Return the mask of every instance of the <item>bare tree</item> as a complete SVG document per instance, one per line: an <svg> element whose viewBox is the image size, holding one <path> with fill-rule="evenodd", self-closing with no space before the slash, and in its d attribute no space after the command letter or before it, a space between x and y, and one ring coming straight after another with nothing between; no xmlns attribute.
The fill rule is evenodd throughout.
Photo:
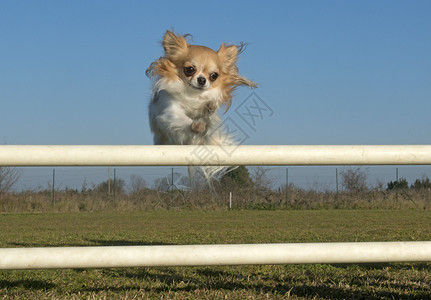
<svg viewBox="0 0 431 300"><path fill-rule="evenodd" d="M366 183L367 177L366 171L362 170L360 167L352 168L354 167L349 167L349 168L341 170L340 173L342 180L342 185L344 189L353 192L359 192L367 190L368 188Z"/></svg>
<svg viewBox="0 0 431 300"><path fill-rule="evenodd" d="M134 194L138 194L145 190L145 189L147 186L147 184L143 177L139 175L131 175L130 180L131 192Z"/></svg>
<svg viewBox="0 0 431 300"><path fill-rule="evenodd" d="M1 196L8 193L16 182L19 180L21 174L20 173L16 168L10 167L0 167L0 196Z"/></svg>
<svg viewBox="0 0 431 300"><path fill-rule="evenodd" d="M270 168L257 167L253 169L251 177L254 183L255 188L260 191L264 191L271 190L272 181L271 180L268 176L269 171L270 173Z"/></svg>
<svg viewBox="0 0 431 300"><path fill-rule="evenodd" d="M171 186L169 181L167 177L161 177L156 179L155 178L153 185L154 189L158 190L159 191L167 191L170 186Z"/></svg>

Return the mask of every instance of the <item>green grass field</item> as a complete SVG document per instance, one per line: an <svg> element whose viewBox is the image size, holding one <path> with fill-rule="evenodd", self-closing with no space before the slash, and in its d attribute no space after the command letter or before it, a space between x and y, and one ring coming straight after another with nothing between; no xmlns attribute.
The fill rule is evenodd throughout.
<svg viewBox="0 0 431 300"><path fill-rule="evenodd" d="M113 212L93 213L23 214L0 214L0 247L146 245L182 244L244 243L311 242L392 241L431 240L431 211L411 210L331 210L300 211L281 210L277 211L165 211L126 213ZM135 299L146 298L157 299L161 298L234 299L298 298L319 299L431 299L431 263L391 264L301 265L144 268L0 271L0 299L18 298L23 299L115 299L120 298Z"/></svg>

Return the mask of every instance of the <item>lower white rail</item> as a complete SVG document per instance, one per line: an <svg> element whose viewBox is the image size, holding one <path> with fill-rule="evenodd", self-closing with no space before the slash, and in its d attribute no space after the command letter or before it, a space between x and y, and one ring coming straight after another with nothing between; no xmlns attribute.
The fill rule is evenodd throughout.
<svg viewBox="0 0 431 300"><path fill-rule="evenodd" d="M0 248L0 269L37 269L82 268L142 267L159 266L191 266L214 265L241 265L327 263L367 263L400 262L431 261L431 241L423 242L372 242L350 243L292 243L270 244L239 244L205 245L138 246L84 247L16 248Z"/></svg>

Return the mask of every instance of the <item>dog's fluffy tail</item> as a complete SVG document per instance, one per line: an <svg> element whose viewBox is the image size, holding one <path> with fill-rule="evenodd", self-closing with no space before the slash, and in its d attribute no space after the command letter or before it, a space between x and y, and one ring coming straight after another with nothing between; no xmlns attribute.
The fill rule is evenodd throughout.
<svg viewBox="0 0 431 300"><path fill-rule="evenodd" d="M198 167L190 166L188 168L189 187L192 189L200 188L203 186L209 187L213 192L215 189L214 184L220 181L223 176L233 170L237 168L237 166L202 166Z"/></svg>
<svg viewBox="0 0 431 300"><path fill-rule="evenodd" d="M188 170L189 180L189 184L192 189L197 183L201 183L202 179L209 188L214 191L214 183L219 182L222 177L229 172L237 168L237 166L203 166L197 167L189 166ZM219 126L218 129L210 133L210 144L216 146L222 147L226 145L235 145L237 144L234 139L234 136L228 134L223 130L222 126Z"/></svg>

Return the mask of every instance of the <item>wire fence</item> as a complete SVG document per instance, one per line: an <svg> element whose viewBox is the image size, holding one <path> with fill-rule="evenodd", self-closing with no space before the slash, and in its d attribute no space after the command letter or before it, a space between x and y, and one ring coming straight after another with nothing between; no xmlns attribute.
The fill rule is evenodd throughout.
<svg viewBox="0 0 431 300"><path fill-rule="evenodd" d="M17 167L20 177L14 186L13 191L51 189L54 171L56 189L81 189L87 187L96 186L105 181L114 179L114 169L117 178L125 181L126 189L133 189L133 177L141 177L146 187L157 189L161 183L167 182L171 185L172 171L175 175L174 184L182 186L187 184L187 167L54 167ZM356 166L336 167L308 167L304 166L298 167L286 167L264 167L266 180L271 189L277 189L285 185L286 181L304 190L333 191L337 190L337 173L350 168L357 168ZM364 166L358 167L366 176L366 183L368 188L386 188L389 182L405 178L410 186L418 179L426 177L431 178L431 166ZM263 167L247 167L251 178L255 175L256 171ZM339 190L342 189L342 178L338 179Z"/></svg>
<svg viewBox="0 0 431 300"><path fill-rule="evenodd" d="M235 181L221 180L215 183L216 191L208 191L204 186L193 190L188 187L187 167L14 167L19 175L19 179L8 194L0 197L0 211L46 211L53 210L90 211L110 209L136 210L167 209L187 207L192 208L283 208L307 209L314 208L431 208L431 166L353 166L289 167L248 167L247 170L253 186L242 186ZM346 181L353 178L346 178L348 171L352 171L356 175L361 175L363 181L359 188L347 185Z"/></svg>

